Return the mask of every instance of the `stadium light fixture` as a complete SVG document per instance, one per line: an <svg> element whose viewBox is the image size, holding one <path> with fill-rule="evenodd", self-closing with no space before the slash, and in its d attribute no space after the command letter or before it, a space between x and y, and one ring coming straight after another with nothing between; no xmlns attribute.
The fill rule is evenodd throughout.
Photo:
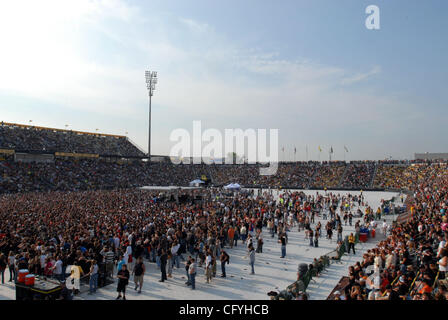
<svg viewBox="0 0 448 320"><path fill-rule="evenodd" d="M148 144L148 158L150 162L151 160L151 98L153 95L156 88L155 84L156 85L158 81L157 76L157 72L155 71L145 71L145 75L146 83L147 88L149 97L149 123Z"/></svg>

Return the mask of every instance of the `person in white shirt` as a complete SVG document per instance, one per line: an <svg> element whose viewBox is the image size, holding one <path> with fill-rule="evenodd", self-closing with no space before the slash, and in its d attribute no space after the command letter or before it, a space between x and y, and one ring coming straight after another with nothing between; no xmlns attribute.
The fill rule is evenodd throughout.
<svg viewBox="0 0 448 320"><path fill-rule="evenodd" d="M9 283L10 282L15 281L16 277L15 264L15 260L16 260L14 255L12 251L10 251L7 260L8 258L8 264L10 275Z"/></svg>
<svg viewBox="0 0 448 320"><path fill-rule="evenodd" d="M178 243L176 243L172 246L171 251L173 259L172 262L172 266L176 265L176 268L179 269L180 267L180 263L179 258L178 251L180 247L180 244Z"/></svg>
<svg viewBox="0 0 448 320"><path fill-rule="evenodd" d="M374 268L375 272L380 272L382 267L382 260L379 250L376 254L375 258L374 259Z"/></svg>
<svg viewBox="0 0 448 320"><path fill-rule="evenodd" d="M64 281L64 276L62 272L63 263L59 255L58 257L57 255L56 260L56 261L53 267L52 268L54 276L60 281Z"/></svg>
<svg viewBox="0 0 448 320"><path fill-rule="evenodd" d="M387 231L388 223L387 225L386 220L384 220L382 226L382 230L384 235L388 234L387 233Z"/></svg>
<svg viewBox="0 0 448 320"><path fill-rule="evenodd" d="M439 258L441 254L442 249L446 246L446 242L443 236L441 235L439 235L439 240L440 240L437 252L437 258Z"/></svg>
<svg viewBox="0 0 448 320"><path fill-rule="evenodd" d="M196 263L194 258L191 259L192 262L189 267L189 270L188 270L190 278L191 286L192 290L195 290L195 279L197 271L197 268Z"/></svg>
<svg viewBox="0 0 448 320"><path fill-rule="evenodd" d="M206 261L205 265L205 269L206 281L208 283L211 281L212 277L212 257L210 249L207 253Z"/></svg>
<svg viewBox="0 0 448 320"><path fill-rule="evenodd" d="M42 270L46 269L45 268L47 255L42 252L42 254L40 256L40 262Z"/></svg>
<svg viewBox="0 0 448 320"><path fill-rule="evenodd" d="M126 259L126 264L129 264L129 258L132 254L132 247L129 243L128 246L126 248L126 253L125 251Z"/></svg>

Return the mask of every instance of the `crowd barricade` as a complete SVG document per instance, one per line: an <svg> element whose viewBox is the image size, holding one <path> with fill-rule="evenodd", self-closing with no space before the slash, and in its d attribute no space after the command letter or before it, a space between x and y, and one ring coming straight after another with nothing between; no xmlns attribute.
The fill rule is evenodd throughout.
<svg viewBox="0 0 448 320"><path fill-rule="evenodd" d="M309 285L312 279L317 276L317 274L324 270L331 265L331 261L340 261L347 249L346 242L348 242L348 238L347 236L339 248L328 253L322 256L318 260L318 265L313 267L312 269L309 269L301 279L304 283L305 287L305 292ZM359 243L359 234L360 233L356 232L355 237L355 244Z"/></svg>
<svg viewBox="0 0 448 320"><path fill-rule="evenodd" d="M410 296L412 292L416 281L419 277L420 275L420 271L419 271L414 279L411 284L409 288L409 290L407 294L407 296Z"/></svg>
<svg viewBox="0 0 448 320"><path fill-rule="evenodd" d="M313 277L317 277L319 273L326 269L331 263L332 258L331 253L336 253L337 251L338 250L333 250L333 251L320 257L318 260L317 266L313 264L313 268L309 269L301 279L301 281L303 281L305 289L305 290L304 294L310 283L313 279ZM277 299L284 300L286 300L284 298L277 296ZM293 283L289 286L291 286L295 283Z"/></svg>

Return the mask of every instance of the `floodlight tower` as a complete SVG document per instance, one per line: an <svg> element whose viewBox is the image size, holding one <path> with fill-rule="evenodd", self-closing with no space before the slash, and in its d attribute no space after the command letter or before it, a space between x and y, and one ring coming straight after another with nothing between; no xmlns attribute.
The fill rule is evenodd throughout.
<svg viewBox="0 0 448 320"><path fill-rule="evenodd" d="M155 86L157 82L157 72L155 71L145 71L145 75L146 81L149 97L149 127L148 148L148 158L150 162L151 160L151 98L153 95L154 90L155 92Z"/></svg>

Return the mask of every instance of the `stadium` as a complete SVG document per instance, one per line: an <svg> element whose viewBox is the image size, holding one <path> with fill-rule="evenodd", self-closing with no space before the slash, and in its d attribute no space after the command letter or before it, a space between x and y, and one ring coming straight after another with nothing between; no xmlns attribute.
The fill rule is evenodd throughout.
<svg viewBox="0 0 448 320"><path fill-rule="evenodd" d="M0 60L0 301L68 301L72 305L110 300L120 306L125 301L171 300L167 310L190 316L214 303L236 303L224 310L242 310L241 303L254 310L252 301L265 311L272 306L291 306L286 300L317 300L340 305L336 301L420 300L447 301L447 270L448 258L448 145L443 133L446 126L446 29L446 3L409 5L399 1L368 6L356 0L337 5L332 1L286 1L281 5L264 2L214 2L95 0L23 2L0 3L0 34L5 43ZM226 136L230 132L244 132L244 136Z"/></svg>
<svg viewBox="0 0 448 320"><path fill-rule="evenodd" d="M121 260L131 268L141 256L146 268L144 283L150 283L150 290L135 295L131 289L128 297L143 299L172 298L181 299L187 296L188 280L184 265L188 255L198 260L197 299L269 299L268 292L273 299L338 299L340 293L348 299L381 299L388 291L388 284L399 293L400 299L427 298L443 292L444 271L437 262L446 258L446 209L448 169L446 160L379 161L279 162L276 176L259 176L258 171L259 164L172 164L168 157L159 156L157 161L147 161L146 155L126 137L7 123L1 123L0 130L1 253L7 264L11 284L25 268L39 279L65 279L71 276L68 268L81 267L79 288L73 290L75 299L112 298L114 278ZM227 276L243 283L230 287L219 278L218 267L224 264L221 252L225 252L232 262L227 268ZM255 275L269 280L262 284L249 272L247 252L248 238L256 251ZM99 295L89 295L93 259L98 268ZM153 285L160 276L162 258L168 266L167 286L155 289ZM286 234L288 239L284 262L278 256L282 251L279 242ZM359 256L349 254L351 240L357 250ZM109 273L107 249L114 253ZM270 268L274 268L282 277L276 281ZM12 285L7 290L9 298L14 298L14 289ZM257 293L250 292L245 286L258 287ZM56 269L57 260L61 262L61 271ZM222 285L230 290L220 294ZM362 271L374 266L371 274ZM195 181L199 181L196 188L189 185ZM364 261L354 264L356 257ZM344 274L350 265L350 274ZM37 293L33 297L46 297Z"/></svg>

